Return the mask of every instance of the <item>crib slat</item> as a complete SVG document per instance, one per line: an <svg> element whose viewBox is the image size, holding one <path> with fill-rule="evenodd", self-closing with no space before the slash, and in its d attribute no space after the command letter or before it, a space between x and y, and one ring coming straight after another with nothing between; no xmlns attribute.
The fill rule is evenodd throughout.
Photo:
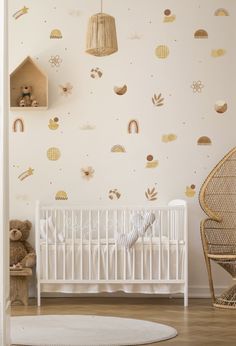
<svg viewBox="0 0 236 346"><path fill-rule="evenodd" d="M63 233L64 237L63 254L63 280L67 279L66 278L66 214L64 209L63 212Z"/></svg>
<svg viewBox="0 0 236 346"><path fill-rule="evenodd" d="M127 248L123 247L124 262L123 271L123 279L126 280L126 262L127 258L126 249ZM126 212L124 209L123 214L123 231L126 235Z"/></svg>
<svg viewBox="0 0 236 346"><path fill-rule="evenodd" d="M144 280L144 244L143 237L141 237L141 279ZM142 210L142 216L144 216L144 210Z"/></svg>
<svg viewBox="0 0 236 346"><path fill-rule="evenodd" d="M135 254L136 250L136 246L134 246L132 250L132 263L133 261L132 266L132 277L134 281L135 279L135 275L136 277L135 270L135 262L136 256L135 258L136 252ZM134 217L135 212L136 211L132 210L132 214ZM131 228L131 225L130 226Z"/></svg>
<svg viewBox="0 0 236 346"><path fill-rule="evenodd" d="M48 209L46 212L46 278L48 281L49 277L49 250L48 241L49 233L48 220L49 216L48 213Z"/></svg>
<svg viewBox="0 0 236 346"><path fill-rule="evenodd" d="M72 210L71 215L72 223L71 221L72 233L72 280L74 280L75 268L75 238L74 221L74 210Z"/></svg>
<svg viewBox="0 0 236 346"><path fill-rule="evenodd" d="M54 259L55 263L55 267L54 270L55 268L54 277L56 281L57 279L57 255L58 251L57 244L57 211L55 208L54 213L54 217L55 221L54 228L54 248L55 252L54 256L55 255Z"/></svg>
<svg viewBox="0 0 236 346"><path fill-rule="evenodd" d="M117 280L118 276L117 274L118 270L118 251L117 240L115 242L115 280ZM114 219L115 227L114 226L115 232L115 239L117 239L118 230L118 211L117 209L114 213L115 215Z"/></svg>
<svg viewBox="0 0 236 346"><path fill-rule="evenodd" d="M170 210L168 210L167 213L167 233L168 231L167 238L167 280L171 279L170 278L170 239L171 229L170 231L171 225L171 215L172 211Z"/></svg>
<svg viewBox="0 0 236 346"><path fill-rule="evenodd" d="M92 230L91 225L91 210L89 210L89 221L88 219L89 225L89 251L88 256L89 272L89 280L91 280L91 234Z"/></svg>
<svg viewBox="0 0 236 346"><path fill-rule="evenodd" d="M152 280L153 270L153 254L152 252L153 248L152 239L153 229L153 225L151 225L150 230L150 241L149 250L150 262L150 266L149 270L150 270L149 272L150 280Z"/></svg>
<svg viewBox="0 0 236 346"><path fill-rule="evenodd" d="M101 258L101 254L100 239L100 212L98 209L97 214L97 220L98 228L97 230L98 234L97 232L98 236L98 280L100 280L100 272Z"/></svg>
<svg viewBox="0 0 236 346"><path fill-rule="evenodd" d="M141 243L141 279L144 280L144 245L143 238L142 236Z"/></svg>
<svg viewBox="0 0 236 346"><path fill-rule="evenodd" d="M159 211L159 222L160 226L159 231L159 241L158 258L158 279L161 280L161 276L162 260L162 248L161 244L162 240L162 235L163 219L163 211Z"/></svg>
<svg viewBox="0 0 236 346"><path fill-rule="evenodd" d="M175 248L176 254L176 280L180 279L179 278L179 239L178 235L179 229L179 222L178 224L179 218L179 212L180 211L176 210L174 212L174 222L176 241L176 250Z"/></svg>
<svg viewBox="0 0 236 346"><path fill-rule="evenodd" d="M82 282L83 279L83 211L81 208L80 213L80 278Z"/></svg>
<svg viewBox="0 0 236 346"><path fill-rule="evenodd" d="M41 286L40 282L42 278L41 260L42 260L42 250L40 226L40 220L42 216L43 212L43 211L40 210L40 205L39 201L36 201L35 220L35 241L37 257L36 266L36 270L37 290L37 306L39 307L41 304ZM44 259L45 257L45 256L43 257Z"/></svg>
<svg viewBox="0 0 236 346"><path fill-rule="evenodd" d="M107 209L106 212L106 226L105 224L106 232L106 280L109 280L109 250L108 235L108 219L109 213Z"/></svg>
<svg viewBox="0 0 236 346"><path fill-rule="evenodd" d="M132 260L133 262L133 266L132 275L134 281L136 276L135 269L135 265L136 255L135 250L136 252L135 247L134 245L132 252L133 250L132 254L133 256Z"/></svg>

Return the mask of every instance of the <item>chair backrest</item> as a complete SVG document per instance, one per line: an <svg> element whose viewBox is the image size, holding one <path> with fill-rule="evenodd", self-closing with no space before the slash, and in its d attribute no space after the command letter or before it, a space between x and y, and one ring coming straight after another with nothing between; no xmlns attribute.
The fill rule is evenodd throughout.
<svg viewBox="0 0 236 346"><path fill-rule="evenodd" d="M208 176L202 186L199 194L199 198L200 204L204 212L212 219L219 222L227 219L232 221L236 227L236 146L220 161Z"/></svg>
<svg viewBox="0 0 236 346"><path fill-rule="evenodd" d="M209 252L214 253L232 253L236 252L236 146L220 161L208 176L202 186L199 195L199 202L204 212L208 215L209 219L205 220L203 230L209 248Z"/></svg>

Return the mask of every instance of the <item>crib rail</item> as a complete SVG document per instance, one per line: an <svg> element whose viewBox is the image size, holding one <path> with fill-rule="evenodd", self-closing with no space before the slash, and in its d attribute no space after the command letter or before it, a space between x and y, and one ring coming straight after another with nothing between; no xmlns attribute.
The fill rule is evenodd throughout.
<svg viewBox="0 0 236 346"><path fill-rule="evenodd" d="M187 285L187 211L186 204L160 207L138 208L91 208L71 206L49 206L41 205L37 201L36 212L36 239L37 261L38 303L40 305L41 284L64 284L68 283L85 284L96 284L107 283L112 284L169 283ZM131 222L135 214L144 217L148 211L154 213L156 219L152 226L145 232L144 236L139 238L130 249L117 243L117 233L127 234L136 226Z"/></svg>

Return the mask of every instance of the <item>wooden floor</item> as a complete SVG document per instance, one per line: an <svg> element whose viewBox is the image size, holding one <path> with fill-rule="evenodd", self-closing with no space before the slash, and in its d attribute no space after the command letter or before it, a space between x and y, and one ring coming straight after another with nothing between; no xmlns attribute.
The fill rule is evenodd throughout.
<svg viewBox="0 0 236 346"><path fill-rule="evenodd" d="M112 298L108 297L104 298L83 298L43 298L41 308L35 307L35 300L30 300L30 306L26 307L18 306L12 306L12 316L23 315L54 314L92 314L108 316L115 316L142 319L167 324L177 329L178 335L176 338L151 345L162 345L166 346L171 345L211 346L222 346L229 345L236 346L236 310L222 310L211 307L209 299L191 299L188 308L183 308L183 299L145 298Z"/></svg>

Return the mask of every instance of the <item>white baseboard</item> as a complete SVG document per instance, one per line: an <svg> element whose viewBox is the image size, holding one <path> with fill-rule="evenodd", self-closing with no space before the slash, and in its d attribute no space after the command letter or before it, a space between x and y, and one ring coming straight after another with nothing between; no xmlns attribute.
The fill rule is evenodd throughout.
<svg viewBox="0 0 236 346"><path fill-rule="evenodd" d="M192 298L211 298L211 296L209 286L189 286L189 297ZM215 286L215 295L218 296L225 290L228 288L225 286Z"/></svg>

